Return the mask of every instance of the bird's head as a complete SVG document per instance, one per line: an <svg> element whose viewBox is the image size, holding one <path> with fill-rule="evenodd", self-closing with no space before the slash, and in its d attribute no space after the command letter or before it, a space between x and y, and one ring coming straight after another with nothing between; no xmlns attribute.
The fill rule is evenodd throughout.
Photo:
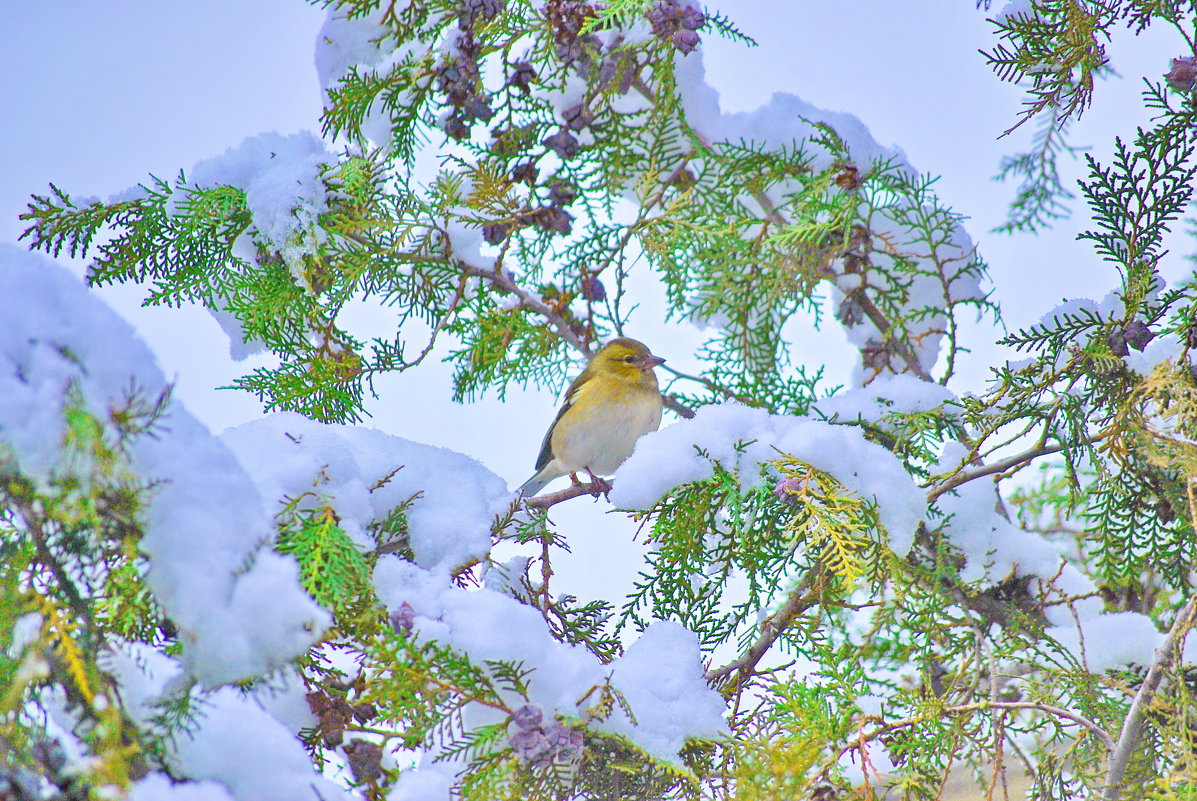
<svg viewBox="0 0 1197 801"><path fill-rule="evenodd" d="M633 381L656 384L653 368L663 363L665 359L653 355L644 344L636 340L621 337L613 340L603 347L595 357L590 366L595 371Z"/></svg>

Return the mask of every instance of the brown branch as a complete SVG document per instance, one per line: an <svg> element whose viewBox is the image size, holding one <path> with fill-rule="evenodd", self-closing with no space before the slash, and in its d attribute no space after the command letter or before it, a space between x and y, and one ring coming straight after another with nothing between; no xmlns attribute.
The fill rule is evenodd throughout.
<svg viewBox="0 0 1197 801"><path fill-rule="evenodd" d="M992 463L978 465L960 472L937 484L927 492L928 501L933 501L946 492L965 483L988 475L999 474L1040 457L1061 452L1072 446L1071 444L1048 445L1041 443L1019 453ZM1106 434L1102 433L1085 438L1084 443L1091 444L1104 438Z"/></svg>
<svg viewBox="0 0 1197 801"><path fill-rule="evenodd" d="M465 274L482 278L518 298L520 307L529 309L543 317L555 328L558 335L582 354L588 357L593 356L593 350L570 326L564 317L541 299L525 290L500 270L496 264L494 269L488 270L472 266L458 259L457 264Z"/></svg>
<svg viewBox="0 0 1197 801"><path fill-rule="evenodd" d="M708 682L716 683L738 671L742 679L752 672L763 657L781 635L796 618L816 603L816 599L811 596L808 591L822 576L822 568L813 568L789 594L781 607L761 624L760 633L755 641L739 658L720 667L707 671L704 677Z"/></svg>
<svg viewBox="0 0 1197 801"><path fill-rule="evenodd" d="M1124 776L1141 731L1147 708L1154 697L1163 679L1164 674L1193 624L1194 614L1197 610L1197 596L1194 596L1182 607L1163 641L1153 654L1155 660L1133 700L1122 727L1116 747L1112 749L1108 770L1106 786L1102 796L1102 801L1119 801Z"/></svg>
<svg viewBox="0 0 1197 801"><path fill-rule="evenodd" d="M538 509L547 509L561 502L585 495L589 495L597 498L605 490L609 491L612 482L607 481L604 488L603 484L593 483L587 483L572 485L556 492L546 494L524 499L524 505L529 508Z"/></svg>
<svg viewBox="0 0 1197 801"><path fill-rule="evenodd" d="M689 407L684 405L673 396L664 394L662 396L664 406L675 412L684 419L692 419L695 415L695 411Z"/></svg>

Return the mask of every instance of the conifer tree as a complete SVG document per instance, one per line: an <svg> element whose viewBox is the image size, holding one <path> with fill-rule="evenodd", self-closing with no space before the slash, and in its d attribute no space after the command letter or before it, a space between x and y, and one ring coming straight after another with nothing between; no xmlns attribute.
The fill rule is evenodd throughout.
<svg viewBox="0 0 1197 801"><path fill-rule="evenodd" d="M1197 614L1194 579L1197 455L1197 284L1160 278L1165 239L1192 206L1197 105L1197 4L1031 0L993 14L994 46L979 57L1028 93L1014 125L1036 125L1032 149L1000 165L1017 186L1005 232L1040 232L1081 201L1093 222L1077 244L1077 259L1113 267L1106 299L1066 301L1034 325L1000 335L1018 360L996 364L983 394L955 390L963 320L982 315L1003 332L982 259L962 220L899 152L879 147L857 121L782 95L753 115L724 115L702 75L701 42L717 36L752 45L731 19L685 0L335 0L317 56L326 100L321 134L262 134L169 180L153 176L118 200L84 202L58 186L30 201L25 239L33 251L87 257L90 285L138 284L150 305L202 304L243 344L264 346L278 361L237 379L272 415L214 438L181 407L122 324L38 256L0 250L0 386L0 798L170 798L201 790L213 798L760 799L939 798L950 775L968 775L992 797L1022 778L1032 799L1191 799L1194 785L1194 681L1183 644ZM640 286L662 286L671 325L705 325L697 373L664 368L667 429L643 438L601 501L639 526L646 551L630 593L586 602L552 572L571 535L551 512L604 489L590 483L524 500L473 459L357 427L379 375L420 369L437 347L449 350L455 402L527 385L557 392L604 340L633 331ZM1112 30L1174 29L1178 49L1166 74L1142 76L1151 125L1120 138L1108 163L1086 155L1087 177L1067 187L1055 161L1070 151L1068 126L1099 98ZM836 388L794 361L786 323L826 304L860 355L854 387ZM347 309L385 304L397 321L391 338L365 338ZM73 310L73 328L33 311L52 302Z"/></svg>

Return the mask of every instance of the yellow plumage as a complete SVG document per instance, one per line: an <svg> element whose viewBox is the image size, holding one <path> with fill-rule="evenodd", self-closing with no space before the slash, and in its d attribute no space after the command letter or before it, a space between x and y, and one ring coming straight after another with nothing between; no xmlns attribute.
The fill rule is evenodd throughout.
<svg viewBox="0 0 1197 801"><path fill-rule="evenodd" d="M662 417L662 400L654 370L664 360L651 354L648 348L637 340L617 337L600 350L567 390L564 403L545 437L536 465L537 472L519 490L526 496L535 495L552 480L568 474L576 481L576 473L586 471L593 476L610 475L631 454L636 442L642 435L658 428Z"/></svg>

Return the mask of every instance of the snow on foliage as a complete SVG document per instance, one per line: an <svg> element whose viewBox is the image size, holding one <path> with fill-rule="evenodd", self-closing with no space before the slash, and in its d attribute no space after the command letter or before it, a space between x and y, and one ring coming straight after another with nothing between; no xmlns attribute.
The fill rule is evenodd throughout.
<svg viewBox="0 0 1197 801"><path fill-rule="evenodd" d="M265 244L280 253L286 262L293 265L306 253L311 252L314 242L310 240L323 234L316 224L318 217L329 209L325 186L319 178L323 167L336 161L319 137L307 130L286 136L273 131L249 137L236 147L227 149L224 154L198 162L189 174L190 184L199 188L227 185L245 191L247 205L253 217L251 228Z"/></svg>
<svg viewBox="0 0 1197 801"><path fill-rule="evenodd" d="M986 581L996 582L1012 574L1051 577L1058 569L1061 558L1060 550L1041 536L1021 529L997 511L997 498L991 482L979 480L963 484L939 497L935 504L948 518L942 527L948 539L965 556L966 564L961 573L961 579L966 582ZM940 464L941 469L954 469L967 458L967 449L955 443L945 447Z"/></svg>
<svg viewBox="0 0 1197 801"><path fill-rule="evenodd" d="M252 483L230 451L183 407L174 403L157 435L138 438L132 446L132 463L141 475L159 482L151 497L141 548L151 563L146 582L181 632L182 660L190 674L212 686L264 673L299 655L318 639L329 618L300 588L296 562L265 547L273 539L273 526ZM0 464L8 459L25 475L46 480L63 454L63 397L71 387L95 419L104 420L126 400L131 387L152 398L169 389L152 355L129 326L63 269L48 260L5 245L0 250L0 384Z"/></svg>
<svg viewBox="0 0 1197 801"><path fill-rule="evenodd" d="M418 565L431 569L447 570L484 558L490 549L490 527L494 517L509 505L511 498L504 481L473 459L447 449L416 443L372 429L318 423L293 413L278 413L226 431L221 437L255 479L263 497L274 502L312 492L327 500L337 513L340 526L363 548L375 547L365 527L408 501L409 540Z"/></svg>
<svg viewBox="0 0 1197 801"><path fill-rule="evenodd" d="M172 737L168 760L172 768L188 778L218 782L238 801L296 801L302 799L348 799L349 795L316 772L304 748L289 729L264 709L254 697L229 686L201 696L194 690L192 702L199 709L199 725L187 733ZM179 692L178 683L184 672L177 661L142 644L117 644L106 655L105 666L118 682L123 703L136 724L153 732L162 701ZM212 797L219 798L224 792L216 787ZM156 791L154 782L144 792Z"/></svg>
<svg viewBox="0 0 1197 801"><path fill-rule="evenodd" d="M979 300L986 296L981 284L983 273L969 266L976 248L963 226L926 205L920 208L908 207L920 201L898 200L897 206L883 206L876 198L869 225L872 238L886 242L886 247L870 255L875 265L885 269L869 271L871 279L887 290L894 289L889 274L902 274L909 282L901 305L907 317L919 310L918 319L908 321L907 334L915 349L920 367L928 374L935 368L948 322L945 300L954 303ZM913 179L918 175L900 148L880 146L860 119L853 114L823 110L790 93L774 93L769 102L750 112L722 112L717 91L707 82L700 52L676 60L678 86L687 122L711 142L758 143L777 150L803 143L812 172L833 169L838 159L829 149L810 144L824 134L819 125L829 126L848 151L853 169L867 170L884 164ZM885 340L888 332L879 330L874 321L866 317L843 327L851 344L863 349L873 342ZM842 310L850 295L833 286L830 291L838 315ZM773 206L780 206L787 192L784 184L766 193ZM875 374L866 370L855 376L858 384ZM892 254L901 253L912 263L900 264Z"/></svg>
<svg viewBox="0 0 1197 801"><path fill-rule="evenodd" d="M887 416L893 414L909 414L942 409L956 399L954 393L939 384L921 380L908 374L890 375L882 374L865 386L817 401L812 408L826 419L842 423L859 422L879 423Z"/></svg>
<svg viewBox="0 0 1197 801"><path fill-rule="evenodd" d="M694 633L674 622L657 622L648 627L613 665L611 684L621 689L636 719L634 725L621 710L601 727L629 738L650 754L664 760L673 760L688 737L715 738L727 731L722 717L726 702L703 680L702 657Z"/></svg>
<svg viewBox="0 0 1197 801"><path fill-rule="evenodd" d="M705 683L696 634L673 623L658 623L647 628L622 656L606 666L584 648L555 640L537 609L490 589L465 590L452 584L448 574L429 571L394 557L378 562L374 579L379 596L393 612L407 602L415 612L413 627L419 635L452 646L467 654L476 665L488 660L517 661L532 671L527 701L541 709L547 720L558 714L585 719L589 690L609 682L625 696L637 721L633 724L621 714L589 724L594 728L622 735L662 761L675 761L686 737L712 737L723 731L724 701ZM514 708L525 702L514 694L509 700Z"/></svg>
<svg viewBox="0 0 1197 801"><path fill-rule="evenodd" d="M829 474L860 498L876 500L880 519L887 532L891 549L900 556L908 552L927 505L923 494L892 452L866 440L859 429L793 416L777 415L730 402L699 409L695 417L642 437L631 457L615 473L615 487L610 494L612 503L621 508L642 509L650 507L672 489L683 484L708 479L714 474L714 461L736 474L744 487L761 483L760 465L786 454Z"/></svg>

